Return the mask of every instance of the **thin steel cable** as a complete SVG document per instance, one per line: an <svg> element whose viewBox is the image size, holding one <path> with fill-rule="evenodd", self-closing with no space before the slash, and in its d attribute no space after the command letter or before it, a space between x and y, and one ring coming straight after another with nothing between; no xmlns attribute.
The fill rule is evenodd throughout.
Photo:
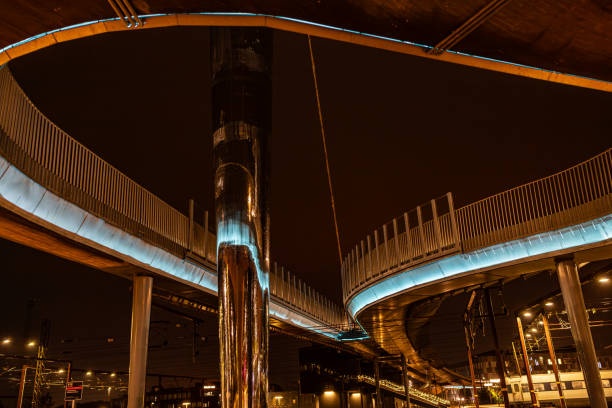
<svg viewBox="0 0 612 408"><path fill-rule="evenodd" d="M337 242L339 259L340 265L342 265L342 254L339 233L334 197L331 178L325 134L320 101L317 77L310 35L307 35L308 43L314 83L317 106L319 120L320 124L322 139L325 161L330 194L332 211Z"/></svg>

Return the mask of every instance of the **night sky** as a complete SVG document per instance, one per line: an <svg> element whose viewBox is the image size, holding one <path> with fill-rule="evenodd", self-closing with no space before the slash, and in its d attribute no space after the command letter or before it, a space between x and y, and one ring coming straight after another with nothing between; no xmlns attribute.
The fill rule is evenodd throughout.
<svg viewBox="0 0 612 408"><path fill-rule="evenodd" d="M610 147L612 95L601 92L571 87L354 46L315 38L313 42L343 251L347 251L374 228L421 203L451 191L457 207L574 165ZM172 28L115 33L56 45L13 61L10 68L30 98L50 119L130 177L185 213L188 198L196 198L198 211L213 210L208 31L203 28ZM280 32L275 35L275 58L273 68L273 126L271 140L271 184L272 258L327 295L340 302L340 275L307 44L304 36ZM13 322L6 327L22 327L26 298L41 295L51 307L42 311L60 320L80 303L85 306L77 314L95 313L78 324L98 332L97 338L119 326L129 340L129 282L27 250L2 242L0 248L5 257L4 286L13 288L2 300L2 321ZM16 313L8 313L6 307L12 305ZM99 288L93 294L87 290L92 286ZM102 318L102 314L113 315L115 319Z"/></svg>

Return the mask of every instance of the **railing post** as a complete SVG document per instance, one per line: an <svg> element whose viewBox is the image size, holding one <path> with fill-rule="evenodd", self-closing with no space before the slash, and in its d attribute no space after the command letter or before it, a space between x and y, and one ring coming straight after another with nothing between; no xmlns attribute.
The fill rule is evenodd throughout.
<svg viewBox="0 0 612 408"><path fill-rule="evenodd" d="M417 206L417 215L419 232L421 240L421 243L422 255L425 256L427 252L426 247L425 237L423 229L422 213L421 208L420 206Z"/></svg>
<svg viewBox="0 0 612 408"><path fill-rule="evenodd" d="M359 252L359 246L357 245L354 250L354 254L355 266L356 267L355 272L353 287L353 289L354 289L359 286L360 282L359 279L360 275L360 271Z"/></svg>
<svg viewBox="0 0 612 408"><path fill-rule="evenodd" d="M369 234L366 239L367 239L367 243L368 259L369 272L370 278L374 275L372 258L372 254L371 239ZM368 277L366 274L366 279L367 281Z"/></svg>
<svg viewBox="0 0 612 408"><path fill-rule="evenodd" d="M209 219L208 212L207 209L204 213L204 258L208 260L208 246L207 248L208 242L208 237L209 233L208 231L208 227Z"/></svg>
<svg viewBox="0 0 612 408"><path fill-rule="evenodd" d="M376 253L376 268L375 266L376 271L376 275L380 274L381 269L380 256L379 239L378 232L377 228L374 232L374 245ZM374 272L373 275L374 277Z"/></svg>
<svg viewBox="0 0 612 408"><path fill-rule="evenodd" d="M189 199L188 205L189 221L188 242L188 248L190 252L193 252L194 229L194 201L193 199Z"/></svg>
<svg viewBox="0 0 612 408"><path fill-rule="evenodd" d="M456 222L454 204L453 196L451 192L447 192L447 197L449 210L449 214L451 223L452 235L454 240L455 246L459 247L460 249L460 239L458 235L457 223Z"/></svg>
<svg viewBox="0 0 612 408"><path fill-rule="evenodd" d="M433 218L434 227L434 231L436 238L438 249L438 251L441 251L442 247L441 233L437 211L436 199L432 199L431 201L431 205Z"/></svg>
<svg viewBox="0 0 612 408"><path fill-rule="evenodd" d="M394 241L396 253L396 258L395 260L396 266L399 266L401 262L400 259L400 253L399 240L398 227L397 220L395 217L393 220L394 237Z"/></svg>
<svg viewBox="0 0 612 408"><path fill-rule="evenodd" d="M388 236L387 225L383 223L383 241L385 248L385 257L384 268L381 268L381 271L390 268L389 252L388 247Z"/></svg>
<svg viewBox="0 0 612 408"><path fill-rule="evenodd" d="M365 282L366 280L367 275L366 268L366 259L365 261L366 256L365 251L364 242L362 239L360 243L361 247L361 260L362 268L363 280L359 280L361 281L358 283Z"/></svg>
<svg viewBox="0 0 612 408"><path fill-rule="evenodd" d="M410 261L411 257L411 253L412 245L410 233L410 226L408 214L406 211L403 216L404 216L405 229L406 237L407 248L406 252L407 256L407 261Z"/></svg>

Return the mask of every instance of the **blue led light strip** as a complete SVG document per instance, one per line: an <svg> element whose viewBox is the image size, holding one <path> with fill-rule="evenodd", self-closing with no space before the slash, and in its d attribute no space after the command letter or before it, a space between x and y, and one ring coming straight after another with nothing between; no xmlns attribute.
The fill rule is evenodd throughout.
<svg viewBox="0 0 612 408"><path fill-rule="evenodd" d="M362 290L352 297L347 304L347 310L354 317L363 309L384 299L409 290L439 281L447 280L452 277L463 273L499 267L512 262L564 252L574 252L585 246L612 240L612 213L603 217L579 224L549 232L533 235L525 238L491 246L468 253L454 255L424 264L393 275Z"/></svg>

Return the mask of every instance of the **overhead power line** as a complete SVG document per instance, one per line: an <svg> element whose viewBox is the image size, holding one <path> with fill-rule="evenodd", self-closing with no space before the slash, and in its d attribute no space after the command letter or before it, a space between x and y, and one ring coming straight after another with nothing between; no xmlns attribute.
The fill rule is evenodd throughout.
<svg viewBox="0 0 612 408"><path fill-rule="evenodd" d="M318 115L320 124L323 147L328 182L330 194L332 211L337 243L339 260L340 265L342 265L342 255L336 211L329 164L325 133L322 115L317 79L316 70L310 35L307 35L308 43L314 83Z"/></svg>

